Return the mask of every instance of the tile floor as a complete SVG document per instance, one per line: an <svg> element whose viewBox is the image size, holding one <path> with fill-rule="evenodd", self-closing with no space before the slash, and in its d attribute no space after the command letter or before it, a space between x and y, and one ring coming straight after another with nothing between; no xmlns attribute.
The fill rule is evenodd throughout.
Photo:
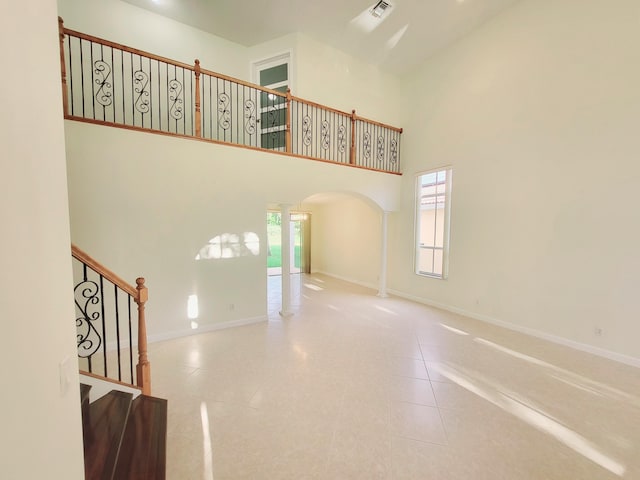
<svg viewBox="0 0 640 480"><path fill-rule="evenodd" d="M269 277L269 322L208 333L150 345L154 394L169 399L168 480L285 479L388 479L559 480L640 479L640 370L398 298L377 299L374 291L317 274L292 278L293 316L284 320L278 316L280 277Z"/></svg>

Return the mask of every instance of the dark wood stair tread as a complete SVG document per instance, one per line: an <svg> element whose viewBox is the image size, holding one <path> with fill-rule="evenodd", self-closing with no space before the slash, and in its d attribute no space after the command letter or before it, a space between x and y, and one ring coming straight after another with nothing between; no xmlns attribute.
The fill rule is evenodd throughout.
<svg viewBox="0 0 640 480"><path fill-rule="evenodd" d="M117 478L113 476L123 435L127 422L131 405L132 394L114 390L89 405L89 417L83 425L85 440L85 476L86 480L100 479L98 480Z"/></svg>
<svg viewBox="0 0 640 480"><path fill-rule="evenodd" d="M80 395L81 403L88 402L89 400L89 394L92 387L89 385L81 383L80 386Z"/></svg>
<svg viewBox="0 0 640 480"><path fill-rule="evenodd" d="M133 401L123 440L114 478L118 480L164 480L166 473L166 443L167 421L167 400L149 396L141 395Z"/></svg>

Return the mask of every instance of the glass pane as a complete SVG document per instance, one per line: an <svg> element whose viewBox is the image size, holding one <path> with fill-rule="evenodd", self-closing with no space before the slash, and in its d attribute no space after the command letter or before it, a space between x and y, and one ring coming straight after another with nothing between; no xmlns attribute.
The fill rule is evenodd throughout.
<svg viewBox="0 0 640 480"><path fill-rule="evenodd" d="M444 203L438 204L438 208L434 210L435 214L435 246L440 247L444 247L444 224L445 216Z"/></svg>
<svg viewBox="0 0 640 480"><path fill-rule="evenodd" d="M443 250L435 250L434 253L434 266L433 273L442 276L443 272Z"/></svg>
<svg viewBox="0 0 640 480"><path fill-rule="evenodd" d="M286 109L275 109L277 110L272 110L262 113L260 121L263 129L277 127L286 125Z"/></svg>
<svg viewBox="0 0 640 480"><path fill-rule="evenodd" d="M267 268L281 268L281 214L274 212L267 212Z"/></svg>
<svg viewBox="0 0 640 480"><path fill-rule="evenodd" d="M421 176L421 185L424 186L431 185L435 185L437 182L437 172L433 172L433 173L426 174Z"/></svg>
<svg viewBox="0 0 640 480"><path fill-rule="evenodd" d="M419 244L423 246L427 246L431 247L435 246L435 215L436 209L425 209L420 211L420 221Z"/></svg>
<svg viewBox="0 0 640 480"><path fill-rule="evenodd" d="M283 130L270 133L263 133L261 137L261 144L262 148L271 149L277 149L282 148L283 150L286 146L285 131Z"/></svg>
<svg viewBox="0 0 640 480"><path fill-rule="evenodd" d="M268 68L260 71L260 86L266 86L281 82L288 80L288 64L283 64Z"/></svg>
<svg viewBox="0 0 640 480"><path fill-rule="evenodd" d="M291 227L294 233L293 252L293 260L291 263L291 273L299 273L301 268L301 256L302 234L302 221L291 221Z"/></svg>
<svg viewBox="0 0 640 480"><path fill-rule="evenodd" d="M286 101L286 97L280 96L272 93L262 92L261 90L261 106L264 108L272 106L276 106L284 104ZM279 87L278 89L273 89L279 91L280 91ZM284 88L286 92L286 87L284 87Z"/></svg>
<svg viewBox="0 0 640 480"><path fill-rule="evenodd" d="M431 196L436 194L436 189L435 185L430 185L426 186L423 186L421 190L422 194L423 197L427 196Z"/></svg>
<svg viewBox="0 0 640 480"><path fill-rule="evenodd" d="M442 180L440 177L440 173L442 173L446 175L446 171L441 171L443 172L438 172L438 177L437 193L440 194L444 194L446 191L446 180L443 176Z"/></svg>
<svg viewBox="0 0 640 480"><path fill-rule="evenodd" d="M433 265L433 258L434 250L427 248L418 248L418 272L423 273L432 273Z"/></svg>

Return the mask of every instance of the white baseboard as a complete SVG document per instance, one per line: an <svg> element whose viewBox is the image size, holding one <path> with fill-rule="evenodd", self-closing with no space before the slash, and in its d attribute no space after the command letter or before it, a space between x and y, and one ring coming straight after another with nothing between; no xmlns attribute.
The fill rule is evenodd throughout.
<svg viewBox="0 0 640 480"><path fill-rule="evenodd" d="M592 354L611 360L628 365L640 368L640 358L638 358L586 344L575 341L527 327L500 320L487 315L481 314L430 300L401 292L397 290L388 290L388 292L396 296L419 303L435 307L447 311L461 315L501 327L548 341Z"/></svg>
<svg viewBox="0 0 640 480"><path fill-rule="evenodd" d="M174 339L204 333L230 328L254 324L264 322L268 320L267 315L249 318L204 325L195 329L187 329L161 333L155 334L148 335L148 342L151 343Z"/></svg>
<svg viewBox="0 0 640 480"><path fill-rule="evenodd" d="M344 281L358 285L375 290L378 290L378 286L367 282L363 282L355 279L338 275L323 271L319 270L314 272L320 274L340 280Z"/></svg>

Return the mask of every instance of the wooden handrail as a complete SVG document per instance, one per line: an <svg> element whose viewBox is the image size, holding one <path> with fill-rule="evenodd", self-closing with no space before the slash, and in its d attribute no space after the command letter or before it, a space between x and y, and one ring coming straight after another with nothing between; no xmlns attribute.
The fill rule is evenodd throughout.
<svg viewBox="0 0 640 480"><path fill-rule="evenodd" d="M75 245L71 245L72 256L78 260L85 264L111 282L135 298L138 298L138 292L136 288L124 280L119 276L103 265L91 257Z"/></svg>
<svg viewBox="0 0 640 480"><path fill-rule="evenodd" d="M364 122L384 128L394 131L395 131L401 134L403 133L403 128L396 127L386 124L365 118L366 117L355 116L355 120Z"/></svg>
<svg viewBox="0 0 640 480"><path fill-rule="evenodd" d="M299 97L291 96L292 100L308 105L312 107L319 108L327 111L332 112L348 117L352 117L356 120L362 121L385 128L401 133L403 132L403 129L372 120L359 116L355 115L355 109L351 113L343 111L314 102L303 99Z"/></svg>
<svg viewBox="0 0 640 480"><path fill-rule="evenodd" d="M189 70L194 71L195 67L186 63L178 62L174 60L147 52L121 44L73 30L63 27L64 34L76 37L85 40L98 43L109 47L121 50L165 63Z"/></svg>
<svg viewBox="0 0 640 480"><path fill-rule="evenodd" d="M61 31L65 34L102 44L109 47L119 49L124 51L169 64L195 72L199 70L200 73L235 83L281 97L287 98L287 94L279 91L264 87L230 76L202 68L197 60L195 66L180 62L174 60L121 44L66 28L62 26L62 19L59 18ZM343 111L291 95L289 99L311 106L346 116L351 116L351 113ZM402 133L403 129L386 124L363 117L357 115L356 119L398 132Z"/></svg>
<svg viewBox="0 0 640 480"><path fill-rule="evenodd" d="M200 69L201 73L207 75L234 83L267 93L286 98L286 93L258 85L230 76L219 73L210 70L204 69Z"/></svg>

